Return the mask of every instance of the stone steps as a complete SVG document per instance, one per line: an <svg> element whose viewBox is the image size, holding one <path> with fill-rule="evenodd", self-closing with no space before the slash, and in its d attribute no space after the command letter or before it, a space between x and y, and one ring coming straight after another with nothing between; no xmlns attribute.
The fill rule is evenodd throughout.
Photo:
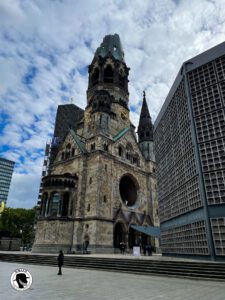
<svg viewBox="0 0 225 300"><path fill-rule="evenodd" d="M71 255L66 255L64 261L64 267L89 269L120 272L144 275L151 275L171 277L176 277L194 279L225 281L225 263L209 262L203 262L195 261L197 262L181 261L169 261L149 259L140 259L114 258L82 256ZM53 266L57 266L57 255L48 255L24 254L0 253L0 261L15 262L23 264L33 264Z"/></svg>

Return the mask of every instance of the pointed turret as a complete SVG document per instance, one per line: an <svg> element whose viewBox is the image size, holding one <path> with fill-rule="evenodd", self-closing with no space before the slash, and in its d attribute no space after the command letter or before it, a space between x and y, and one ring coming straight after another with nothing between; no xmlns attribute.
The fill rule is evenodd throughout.
<svg viewBox="0 0 225 300"><path fill-rule="evenodd" d="M140 117L138 129L138 137L140 148L144 156L147 161L155 161L153 145L153 127L150 114L148 109L145 92L143 92L143 102Z"/></svg>
<svg viewBox="0 0 225 300"><path fill-rule="evenodd" d="M143 102L140 116L138 129L138 133L139 143L143 142L144 141L153 141L153 127L150 114L148 108L146 100L145 90L143 93Z"/></svg>

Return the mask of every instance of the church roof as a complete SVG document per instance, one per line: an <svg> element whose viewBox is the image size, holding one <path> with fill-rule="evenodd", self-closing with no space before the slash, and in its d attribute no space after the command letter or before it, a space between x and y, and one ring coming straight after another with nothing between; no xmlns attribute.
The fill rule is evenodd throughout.
<svg viewBox="0 0 225 300"><path fill-rule="evenodd" d="M103 41L100 46L101 47L98 47L95 53L95 56L98 57L100 56L104 58L105 57L110 53L115 59L122 61L124 61L124 53L120 39L119 35L117 34L113 34L115 35L106 35L103 40Z"/></svg>
<svg viewBox="0 0 225 300"><path fill-rule="evenodd" d="M85 144L79 137L72 128L70 131L70 133L72 136L74 140L78 146L80 150L82 153L86 153L87 151L86 152Z"/></svg>
<svg viewBox="0 0 225 300"><path fill-rule="evenodd" d="M129 132L129 128L125 128L123 129L113 137L113 141L115 142L121 138L128 130Z"/></svg>

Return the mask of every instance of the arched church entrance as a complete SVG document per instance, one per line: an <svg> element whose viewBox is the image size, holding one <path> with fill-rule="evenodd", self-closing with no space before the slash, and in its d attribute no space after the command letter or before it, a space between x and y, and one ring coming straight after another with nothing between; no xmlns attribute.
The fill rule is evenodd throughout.
<svg viewBox="0 0 225 300"><path fill-rule="evenodd" d="M131 248L132 250L133 246L136 246L137 245L136 240L136 234L134 229L130 226L129 230L128 239L128 244L129 248Z"/></svg>
<svg viewBox="0 0 225 300"><path fill-rule="evenodd" d="M126 234L125 225L121 222L117 222L119 223L116 223L114 231L114 248L119 248L121 242L125 242Z"/></svg>

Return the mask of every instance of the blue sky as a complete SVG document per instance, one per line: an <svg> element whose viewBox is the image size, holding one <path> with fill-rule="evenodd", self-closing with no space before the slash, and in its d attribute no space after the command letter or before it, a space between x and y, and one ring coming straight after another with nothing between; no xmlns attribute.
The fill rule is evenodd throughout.
<svg viewBox="0 0 225 300"><path fill-rule="evenodd" d="M137 126L141 106L142 90L146 91L148 105L154 121L166 97L180 67L182 62L224 41L225 33L225 0L183 0L178 1L166 0L94 0L60 0L9 0L0 2L0 136L0 156L16 161L15 169L7 205L14 207L31 207L36 204L40 182L45 144L53 133L56 110L58 105L68 103L73 97L73 103L83 108L86 104L86 93L88 80L87 67L91 62L95 51L106 34L119 33L125 53L125 60L130 69L129 83L131 118L132 122Z"/></svg>

